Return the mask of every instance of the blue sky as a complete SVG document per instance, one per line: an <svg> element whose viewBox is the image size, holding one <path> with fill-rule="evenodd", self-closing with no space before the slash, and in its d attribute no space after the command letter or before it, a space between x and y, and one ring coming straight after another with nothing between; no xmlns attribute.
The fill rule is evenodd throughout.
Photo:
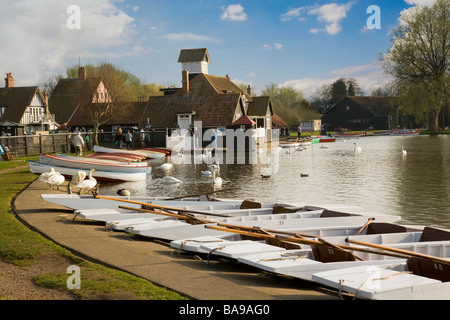
<svg viewBox="0 0 450 320"><path fill-rule="evenodd" d="M79 59L84 64L108 61L138 76L147 82L168 85L181 83L181 66L177 61L180 50L184 48L208 48L211 58L209 73L220 76L229 75L234 82L251 84L257 92L272 83L292 86L304 92L307 97L314 93L322 84L329 83L341 77L355 77L366 92L379 86L387 81L378 62L379 54L390 49L390 30L399 24L401 12L416 5L431 5L435 0L272 0L242 0L230 1L208 0L141 1L135 0L32 0L14 1L0 0L0 21L10 26L10 32L1 32L0 39L3 48L10 48L0 52L0 64L3 73L12 72L17 85L40 85L53 76L63 73L67 67L78 63ZM372 15L367 13L367 9L371 4L380 7L381 29L367 30L366 21ZM70 5L79 6L79 28L68 29L68 20L73 18L73 12L67 10Z"/></svg>

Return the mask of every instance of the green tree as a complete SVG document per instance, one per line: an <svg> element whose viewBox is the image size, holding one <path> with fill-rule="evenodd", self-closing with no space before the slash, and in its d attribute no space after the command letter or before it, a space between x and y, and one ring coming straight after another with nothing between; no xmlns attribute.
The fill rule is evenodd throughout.
<svg viewBox="0 0 450 320"><path fill-rule="evenodd" d="M399 94L400 108L403 113L413 115L418 119L427 120L431 130L439 130L439 116L441 112L448 104L448 100L450 53L450 0L437 0L432 7L412 7L400 17L401 24L392 30L392 46L388 52L381 57L385 72L394 78Z"/></svg>

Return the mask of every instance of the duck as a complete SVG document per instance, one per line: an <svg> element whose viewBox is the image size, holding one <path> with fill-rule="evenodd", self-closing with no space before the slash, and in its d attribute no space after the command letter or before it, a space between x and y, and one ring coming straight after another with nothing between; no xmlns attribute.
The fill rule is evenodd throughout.
<svg viewBox="0 0 450 320"><path fill-rule="evenodd" d="M94 173L95 173L95 169L92 169L89 171L88 178L81 181L74 186L77 188L79 188L79 193L80 195L83 191L90 192L88 191L92 191L96 188L97 184L97 180L91 175Z"/></svg>
<svg viewBox="0 0 450 320"><path fill-rule="evenodd" d="M209 176L213 175L212 174L212 171L206 170L208 171L201 171L202 175Z"/></svg>
<svg viewBox="0 0 450 320"><path fill-rule="evenodd" d="M309 177L309 174L301 173L300 176L303 177Z"/></svg>
<svg viewBox="0 0 450 320"><path fill-rule="evenodd" d="M401 152L403 156L406 156L407 155L407 151L404 149L404 146L402 146L402 151Z"/></svg>
<svg viewBox="0 0 450 320"><path fill-rule="evenodd" d="M49 184L51 188L55 189L55 185L59 191L59 186L65 182L65 177L59 173L57 172L49 177L45 182Z"/></svg>
<svg viewBox="0 0 450 320"><path fill-rule="evenodd" d="M130 196L131 194L131 192L127 189L123 188L117 191L117 193L118 195L123 196Z"/></svg>

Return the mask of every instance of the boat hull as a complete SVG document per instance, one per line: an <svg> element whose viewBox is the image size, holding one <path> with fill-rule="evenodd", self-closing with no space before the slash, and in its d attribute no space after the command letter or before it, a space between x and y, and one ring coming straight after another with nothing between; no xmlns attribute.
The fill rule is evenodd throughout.
<svg viewBox="0 0 450 320"><path fill-rule="evenodd" d="M150 159L162 159L166 156L164 153L160 152L153 151L139 150L134 150L118 149L103 147L96 145L94 145L94 150L95 152L104 153L116 153L132 154L137 155L144 156Z"/></svg>
<svg viewBox="0 0 450 320"><path fill-rule="evenodd" d="M125 172L109 171L98 170L92 175L97 181L114 182L129 182L142 181L146 180L148 174L144 171L136 172ZM39 175L45 172L49 172L51 168L58 172L64 176L69 179L79 171L83 171L87 174L89 174L90 169L86 169L73 167L64 167L46 164L33 161L29 161L29 168L32 173Z"/></svg>
<svg viewBox="0 0 450 320"><path fill-rule="evenodd" d="M89 161L85 161L80 158L80 160L53 156L51 155L40 155L39 160L40 163L64 167L76 168L89 169L87 170L94 169L100 171L105 171L128 172L130 173L135 172L140 172L151 173L151 166L139 166L123 164L111 164Z"/></svg>

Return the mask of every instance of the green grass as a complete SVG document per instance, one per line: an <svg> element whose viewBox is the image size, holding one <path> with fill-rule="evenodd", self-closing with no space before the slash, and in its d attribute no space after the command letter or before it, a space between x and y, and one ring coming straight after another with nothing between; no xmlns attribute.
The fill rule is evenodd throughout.
<svg viewBox="0 0 450 320"><path fill-rule="evenodd" d="M148 281L121 271L110 269L100 265L82 260L63 248L50 241L39 234L30 230L15 218L10 209L10 205L13 198L38 177L30 172L27 165L28 160L37 160L38 156L23 158L18 158L11 161L0 161L0 257L3 261L25 267L35 264L37 259L42 253L53 252L58 254L67 259L69 264L75 264L81 268L81 280L82 286L80 290L69 290L78 299L90 299L90 297L101 297L107 294L115 293L120 295L137 299L175 300L186 299L177 293L157 286ZM68 274L44 273L35 276L34 280L36 285L69 292L66 282L69 276ZM0 300L9 298L1 295Z"/></svg>

